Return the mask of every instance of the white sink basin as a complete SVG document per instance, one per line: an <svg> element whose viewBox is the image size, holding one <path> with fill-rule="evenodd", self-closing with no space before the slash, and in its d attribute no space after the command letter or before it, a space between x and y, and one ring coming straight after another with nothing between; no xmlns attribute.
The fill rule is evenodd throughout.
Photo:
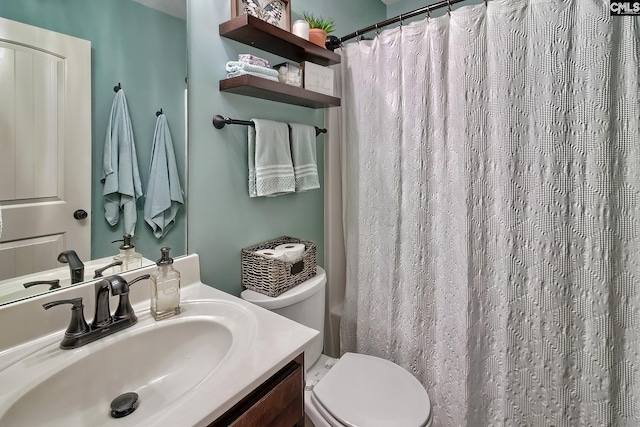
<svg viewBox="0 0 640 427"><path fill-rule="evenodd" d="M74 350L62 350L57 347L63 334L57 334L55 344L50 344L0 371L0 384L15 384L19 386L0 391L0 426L123 426L160 425L165 412L179 406L182 401L198 394L199 388L206 384L208 388L233 367L254 341L257 321L254 314L238 304L220 299L182 303L182 312L178 316L158 322L154 321L146 310L139 314L139 322L133 327ZM125 392L136 392L139 396L139 408L125 418L113 419L110 415L110 403L116 397Z"/></svg>

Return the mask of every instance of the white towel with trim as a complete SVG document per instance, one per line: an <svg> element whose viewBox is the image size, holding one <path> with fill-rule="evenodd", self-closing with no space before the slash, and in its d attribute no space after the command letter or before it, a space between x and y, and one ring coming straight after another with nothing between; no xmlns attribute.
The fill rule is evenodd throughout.
<svg viewBox="0 0 640 427"><path fill-rule="evenodd" d="M289 124L291 131L291 151L294 168L295 178L295 192L303 192L308 190L320 188L317 166L316 145L316 132L315 127L303 124L293 123Z"/></svg>
<svg viewBox="0 0 640 427"><path fill-rule="evenodd" d="M256 127L248 126L249 197L272 196L295 192L295 179L289 143L289 128L287 124L273 121L258 119L252 119Z"/></svg>

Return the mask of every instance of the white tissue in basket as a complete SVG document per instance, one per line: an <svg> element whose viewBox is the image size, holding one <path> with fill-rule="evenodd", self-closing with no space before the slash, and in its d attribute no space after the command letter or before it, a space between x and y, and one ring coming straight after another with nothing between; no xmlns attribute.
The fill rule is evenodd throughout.
<svg viewBox="0 0 640 427"><path fill-rule="evenodd" d="M287 244L284 244L276 246L275 250L279 250L284 251L284 260L289 262L294 261L300 258L304 254L305 248L305 244L298 244L291 243Z"/></svg>
<svg viewBox="0 0 640 427"><path fill-rule="evenodd" d="M263 256L270 259L276 259L285 261L284 260L285 252L281 250L269 249L264 249L262 250L256 251L255 254Z"/></svg>

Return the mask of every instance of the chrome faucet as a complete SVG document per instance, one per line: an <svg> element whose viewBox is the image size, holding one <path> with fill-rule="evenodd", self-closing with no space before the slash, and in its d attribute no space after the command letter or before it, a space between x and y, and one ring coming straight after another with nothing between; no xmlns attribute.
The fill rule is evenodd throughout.
<svg viewBox="0 0 640 427"><path fill-rule="evenodd" d="M120 276L116 275L102 279L95 284L95 314L92 322L89 326L84 317L84 306L81 298L53 301L42 305L47 310L60 304L71 304L73 309L70 323L60 344L60 349L71 349L80 347L98 339L134 325L138 321L129 300L129 291L132 284L142 280L149 279L150 275L146 274L138 277L128 282ZM114 296L120 296L118 307L112 317L109 305L109 292Z"/></svg>
<svg viewBox="0 0 640 427"><path fill-rule="evenodd" d="M79 283L84 281L84 265L77 254L74 250L67 250L59 254L57 258L59 262L69 264L71 279L71 284Z"/></svg>

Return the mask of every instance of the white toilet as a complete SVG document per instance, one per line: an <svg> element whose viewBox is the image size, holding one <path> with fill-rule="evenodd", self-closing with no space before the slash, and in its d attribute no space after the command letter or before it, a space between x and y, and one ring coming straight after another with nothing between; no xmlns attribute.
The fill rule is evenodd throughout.
<svg viewBox="0 0 640 427"><path fill-rule="evenodd" d="M321 332L320 336L305 352L306 383L305 392L305 412L315 427L428 427L431 423L431 405L426 391L419 381L407 371L396 364L380 358L352 353L347 353L339 359L333 359L322 354L323 342L326 272L318 266L316 276L298 285L279 296L274 298L249 290L242 291L241 298Z"/></svg>

